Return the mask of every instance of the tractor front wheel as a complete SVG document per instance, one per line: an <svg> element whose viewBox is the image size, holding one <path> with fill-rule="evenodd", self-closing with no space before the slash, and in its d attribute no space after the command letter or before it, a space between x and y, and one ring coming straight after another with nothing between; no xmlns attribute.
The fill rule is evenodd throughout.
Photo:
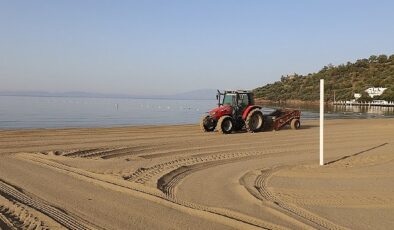
<svg viewBox="0 0 394 230"><path fill-rule="evenodd" d="M290 125L291 129L296 130L300 128L301 124L299 119L292 119Z"/></svg>
<svg viewBox="0 0 394 230"><path fill-rule="evenodd" d="M202 117L200 121L200 127L203 132L210 132L214 131L214 130L216 126L215 122L213 120L209 115L206 115Z"/></svg>
<svg viewBox="0 0 394 230"><path fill-rule="evenodd" d="M217 127L219 132L222 134L229 134L233 131L234 125L233 119L229 116L222 116L218 121Z"/></svg>
<svg viewBox="0 0 394 230"><path fill-rule="evenodd" d="M253 109L255 110L250 111L245 121L246 130L249 132L257 132L262 130L263 126L263 116L262 112L258 109Z"/></svg>

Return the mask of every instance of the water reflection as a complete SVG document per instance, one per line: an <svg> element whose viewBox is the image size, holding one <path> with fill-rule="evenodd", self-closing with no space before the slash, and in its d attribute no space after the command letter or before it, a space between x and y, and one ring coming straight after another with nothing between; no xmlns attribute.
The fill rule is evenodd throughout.
<svg viewBox="0 0 394 230"><path fill-rule="evenodd" d="M358 118L377 118L394 117L394 107L370 106L343 105L335 105L327 104L325 107L325 116L327 119ZM317 104L310 103L308 104L266 104L265 107L276 108L293 108L301 110L303 119L318 119L319 115L319 105Z"/></svg>
<svg viewBox="0 0 394 230"><path fill-rule="evenodd" d="M394 114L394 107L390 107L372 106L360 106L342 105L336 105L332 106L329 107L331 107L331 111L335 113L344 113L342 112L351 113L363 113L380 115L389 116L393 116Z"/></svg>

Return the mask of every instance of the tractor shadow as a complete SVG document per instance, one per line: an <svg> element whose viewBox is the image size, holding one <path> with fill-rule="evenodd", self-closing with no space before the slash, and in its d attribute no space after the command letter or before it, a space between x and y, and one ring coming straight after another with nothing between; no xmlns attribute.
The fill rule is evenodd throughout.
<svg viewBox="0 0 394 230"><path fill-rule="evenodd" d="M371 148L349 155L345 156L335 160L330 161L324 164L324 165L328 165L344 160L349 158L352 157L368 152L384 146L388 144L389 143L385 143L381 144L377 146L375 146Z"/></svg>
<svg viewBox="0 0 394 230"><path fill-rule="evenodd" d="M268 123L264 123L263 129L262 130L257 132L257 133L266 132L274 132L273 125L272 121L271 123L266 122ZM304 130L317 128L320 126L318 125L300 125L302 126L298 129L300 130ZM231 133L232 135L237 134L241 134L250 133L245 129L240 129L242 130L238 130L234 131ZM290 126L291 125L287 125L285 126L279 130L277 131L286 130L292 130ZM215 133L218 133L217 129L216 131L215 129Z"/></svg>
<svg viewBox="0 0 394 230"><path fill-rule="evenodd" d="M320 126L318 125L302 125L302 123L299 129L301 130L304 129L310 129L317 128Z"/></svg>
<svg viewBox="0 0 394 230"><path fill-rule="evenodd" d="M314 129L319 127L319 125L303 125L301 124L300 128L297 130L303 130ZM268 125L265 125L263 128L262 132L265 132L274 131L273 128L272 124ZM279 130L277 131L284 130L292 130L290 126L291 125L287 125L283 127Z"/></svg>

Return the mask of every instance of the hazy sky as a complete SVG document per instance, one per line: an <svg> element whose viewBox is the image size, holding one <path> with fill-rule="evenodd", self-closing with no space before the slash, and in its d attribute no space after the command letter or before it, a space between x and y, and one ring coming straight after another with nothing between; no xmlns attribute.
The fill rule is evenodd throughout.
<svg viewBox="0 0 394 230"><path fill-rule="evenodd" d="M394 54L394 1L352 1L348 0L334 1L300 1L232 1L228 0L132 1L87 0L67 1L54 0L34 1L0 0L0 91L30 90L51 91L81 91L107 93L156 94L182 92L196 89L217 88L253 88L278 80L280 76L295 72L303 74L316 71L329 63L338 64L381 53Z"/></svg>

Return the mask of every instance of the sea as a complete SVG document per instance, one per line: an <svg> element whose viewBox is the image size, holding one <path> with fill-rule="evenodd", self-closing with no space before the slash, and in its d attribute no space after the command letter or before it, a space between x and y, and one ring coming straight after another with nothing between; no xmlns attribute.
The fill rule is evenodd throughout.
<svg viewBox="0 0 394 230"><path fill-rule="evenodd" d="M43 97L21 96L0 96L0 129L51 128L88 127L136 126L137 125L194 124L198 123L201 116L211 109L217 106L216 100L186 100L152 99L110 98L64 97ZM331 106L326 108L325 119L338 119L357 118L361 119L394 117L394 107L371 107ZM318 108L306 108L298 107L302 112L302 119L318 119L319 115ZM268 114L277 108L272 107L263 107L263 113Z"/></svg>

